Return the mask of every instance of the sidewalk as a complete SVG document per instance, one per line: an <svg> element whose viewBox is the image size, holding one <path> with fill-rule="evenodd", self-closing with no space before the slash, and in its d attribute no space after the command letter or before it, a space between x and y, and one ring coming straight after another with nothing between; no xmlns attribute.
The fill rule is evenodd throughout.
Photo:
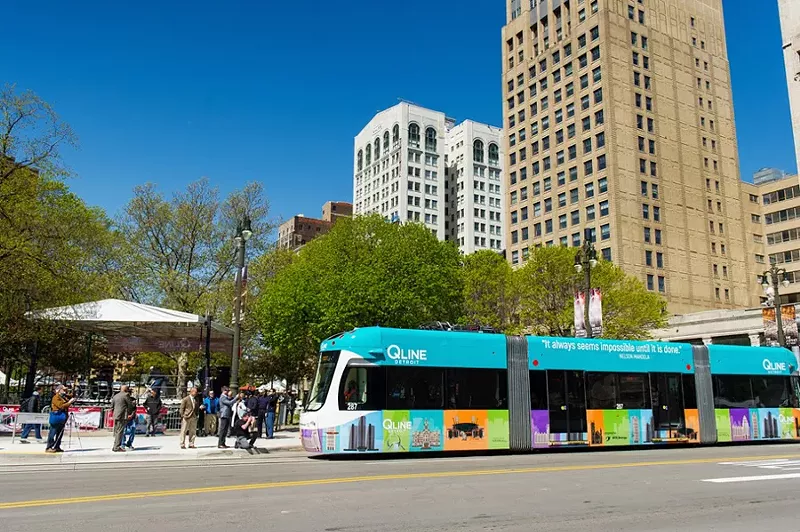
<svg viewBox="0 0 800 532"><path fill-rule="evenodd" d="M97 432L65 433L62 442L62 447L65 452L55 454L45 453L45 443L38 443L32 435L28 438L29 443L20 443L18 437L12 444L10 435L0 437L0 466L19 465L145 462L152 461L183 461L197 459L240 459L252 456L246 450L234 449L234 438L228 438L227 443L231 449L217 449L218 437L197 437L196 442L196 449L180 449L179 436L173 433L148 438L141 434L137 434L134 441L134 450L125 452L112 452L113 434L103 429ZM276 432L273 440L264 438L256 441L257 454L261 455L277 451L301 450L300 436L297 430Z"/></svg>

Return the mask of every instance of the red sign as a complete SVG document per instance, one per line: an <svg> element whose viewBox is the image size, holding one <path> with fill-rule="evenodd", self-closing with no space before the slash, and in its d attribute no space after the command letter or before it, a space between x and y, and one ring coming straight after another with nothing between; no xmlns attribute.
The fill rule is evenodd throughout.
<svg viewBox="0 0 800 532"><path fill-rule="evenodd" d="M108 340L108 353L130 353L153 352L169 353L182 352L205 352L205 340L200 338L158 339L135 337L116 337L110 336ZM228 337L215 338L211 336L210 347L212 352L230 353L232 349L232 338Z"/></svg>
<svg viewBox="0 0 800 532"><path fill-rule="evenodd" d="M137 406L136 411L136 417L137 433L146 433L147 423L147 411L145 407L141 406ZM160 411L159 420L156 424L155 428L156 432L164 432L165 428L164 418L167 414L167 408L162 406ZM114 428L113 409L106 410L105 428L110 430Z"/></svg>
<svg viewBox="0 0 800 532"><path fill-rule="evenodd" d="M70 421L76 429L87 431L88 430L99 430L102 413L102 407L90 406L92 407L71 407L69 410L70 416ZM0 405L0 432L12 432L15 418L20 409L20 405Z"/></svg>

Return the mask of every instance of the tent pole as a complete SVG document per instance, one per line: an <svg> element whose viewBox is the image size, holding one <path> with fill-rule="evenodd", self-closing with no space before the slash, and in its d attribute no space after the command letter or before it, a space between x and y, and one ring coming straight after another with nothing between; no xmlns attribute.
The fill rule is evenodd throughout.
<svg viewBox="0 0 800 532"><path fill-rule="evenodd" d="M210 349L211 333L211 323L212 317L208 314L206 315L205 324L206 328L205 335L205 374L204 378L205 382L204 384L205 396L211 390L210 385L211 347Z"/></svg>

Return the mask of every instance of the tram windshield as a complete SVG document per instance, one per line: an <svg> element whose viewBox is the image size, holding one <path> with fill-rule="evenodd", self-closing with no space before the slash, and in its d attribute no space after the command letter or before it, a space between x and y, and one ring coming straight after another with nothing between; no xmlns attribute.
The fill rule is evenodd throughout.
<svg viewBox="0 0 800 532"><path fill-rule="evenodd" d="M326 397L332 381L339 355L339 351L326 352L321 353L317 370L312 386L308 401L305 406L305 411L315 411L320 409L324 403Z"/></svg>

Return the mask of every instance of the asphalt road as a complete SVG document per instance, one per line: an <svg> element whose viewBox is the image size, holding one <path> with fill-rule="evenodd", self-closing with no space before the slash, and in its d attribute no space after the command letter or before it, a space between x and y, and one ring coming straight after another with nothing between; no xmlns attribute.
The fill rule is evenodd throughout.
<svg viewBox="0 0 800 532"><path fill-rule="evenodd" d="M784 445L580 453L389 460L321 461L289 454L264 461L196 464L156 464L77 470L5 472L0 479L0 522L3 530L21 532L48 529L71 532L160 530L166 532L194 529L352 532L371 531L590 531L603 530L628 531L781 531L798 529L797 494L800 489L800 445Z"/></svg>

